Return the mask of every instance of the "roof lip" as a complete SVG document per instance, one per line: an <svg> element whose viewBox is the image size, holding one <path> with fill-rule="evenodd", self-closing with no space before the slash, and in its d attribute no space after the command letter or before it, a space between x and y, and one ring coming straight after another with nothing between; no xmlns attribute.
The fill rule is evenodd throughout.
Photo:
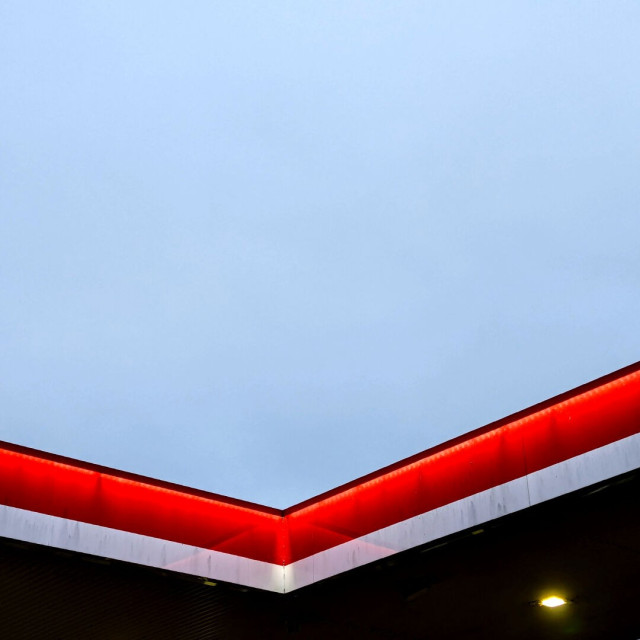
<svg viewBox="0 0 640 640"><path fill-rule="evenodd" d="M31 456L81 469L98 473L155 487L210 500L237 507L264 513L270 515L283 517L283 510L265 505L175 483L93 463L50 452L40 450L30 447L0 440L0 448L17 453Z"/></svg>
<svg viewBox="0 0 640 640"><path fill-rule="evenodd" d="M283 515L287 516L340 494L365 483L407 466L440 452L511 423L549 408L560 403L599 387L640 371L640 360L614 371L511 414L419 452L340 485L295 504L283 510Z"/></svg>

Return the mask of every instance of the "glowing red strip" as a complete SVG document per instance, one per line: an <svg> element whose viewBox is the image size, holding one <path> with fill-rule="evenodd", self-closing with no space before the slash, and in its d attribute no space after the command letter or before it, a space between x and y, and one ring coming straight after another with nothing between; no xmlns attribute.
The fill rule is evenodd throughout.
<svg viewBox="0 0 640 640"><path fill-rule="evenodd" d="M428 451L282 512L274 509L178 487L10 445L0 449L0 504L210 549L276 564L287 564L390 525L640 432L640 368L638 364Z"/></svg>
<svg viewBox="0 0 640 640"><path fill-rule="evenodd" d="M382 528L504 483L634 434L640 432L640 371L628 375L545 407L528 415L478 430L442 448L426 452L419 457L338 491L286 511L290 537L290 553L287 564Z"/></svg>
<svg viewBox="0 0 640 640"><path fill-rule="evenodd" d="M278 511L256 506L246 506L231 500L209 497L129 478L114 472L93 469L41 457L16 450L0 449L0 504L136 533L280 564L282 560L282 546L279 542L282 517Z"/></svg>

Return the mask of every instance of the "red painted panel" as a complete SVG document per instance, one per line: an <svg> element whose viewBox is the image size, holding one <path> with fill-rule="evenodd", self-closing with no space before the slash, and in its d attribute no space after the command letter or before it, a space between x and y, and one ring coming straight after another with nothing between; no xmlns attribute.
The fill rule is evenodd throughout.
<svg viewBox="0 0 640 640"><path fill-rule="evenodd" d="M635 373L552 407L545 412L545 419L537 428L523 429L527 467L528 472L532 472L605 445L640 431L640 373Z"/></svg>
<svg viewBox="0 0 640 640"><path fill-rule="evenodd" d="M281 552L276 542L282 517L259 509L192 494L77 466L58 462L16 451L0 449L0 503L10 506L182 543L226 552L268 562L281 563Z"/></svg>

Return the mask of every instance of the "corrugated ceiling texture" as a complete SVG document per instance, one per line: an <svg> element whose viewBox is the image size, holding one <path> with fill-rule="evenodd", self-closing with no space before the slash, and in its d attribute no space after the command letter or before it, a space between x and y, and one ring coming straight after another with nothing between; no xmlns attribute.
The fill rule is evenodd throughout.
<svg viewBox="0 0 640 640"><path fill-rule="evenodd" d="M87 638L93 640L204 639L256 637L256 628L279 630L281 603L275 595L264 592L244 591L228 585L207 586L201 582L136 566L110 562L31 546L20 546L4 542L0 546L0 638L13 639L75 640Z"/></svg>

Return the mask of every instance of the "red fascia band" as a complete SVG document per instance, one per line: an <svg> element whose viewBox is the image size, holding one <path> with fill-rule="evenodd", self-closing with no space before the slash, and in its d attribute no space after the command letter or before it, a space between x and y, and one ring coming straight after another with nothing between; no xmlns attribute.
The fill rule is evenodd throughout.
<svg viewBox="0 0 640 640"><path fill-rule="evenodd" d="M195 546L280 564L283 556L281 511L171 485L61 458L5 444L0 451L0 504Z"/></svg>
<svg viewBox="0 0 640 640"><path fill-rule="evenodd" d="M290 539L289 563L518 478L640 432L640 372L636 370L622 377L605 382L595 387L582 388L511 417L492 424L304 503L286 510Z"/></svg>

